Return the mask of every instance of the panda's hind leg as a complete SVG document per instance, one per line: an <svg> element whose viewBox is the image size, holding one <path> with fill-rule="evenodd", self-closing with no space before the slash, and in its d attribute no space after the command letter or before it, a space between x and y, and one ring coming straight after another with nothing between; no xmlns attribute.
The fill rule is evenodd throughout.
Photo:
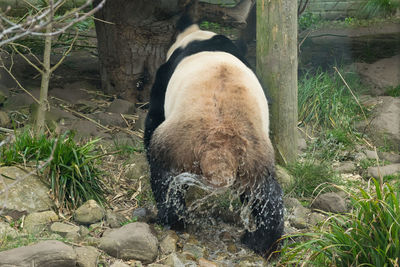
<svg viewBox="0 0 400 267"><path fill-rule="evenodd" d="M250 206L252 211L256 226L256 230L252 232L246 231L241 240L247 247L264 256L268 256L272 252L276 250L278 244L278 240L282 235L284 226L283 213L283 206L282 191L280 186L274 178L270 174L265 180L258 184L256 188L253 189L251 195L246 195L241 198L252 202Z"/></svg>
<svg viewBox="0 0 400 267"><path fill-rule="evenodd" d="M158 219L159 223L163 225L167 225L174 229L182 229L184 226L185 200L183 191L176 190L169 188L172 182L175 175L169 170L165 168L154 158L150 157L150 171L151 175L150 179L152 191L157 205L158 213Z"/></svg>

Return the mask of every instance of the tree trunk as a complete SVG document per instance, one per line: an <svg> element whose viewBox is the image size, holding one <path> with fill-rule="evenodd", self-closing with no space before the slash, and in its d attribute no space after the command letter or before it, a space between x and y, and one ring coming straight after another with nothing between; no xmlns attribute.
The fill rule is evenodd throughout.
<svg viewBox="0 0 400 267"><path fill-rule="evenodd" d="M102 82L102 86L104 91L135 102L148 102L150 89L156 70L165 60L166 53L172 41L175 30L176 14L180 7L178 1L146 0L114 0L107 1L103 9L96 14L96 25Z"/></svg>
<svg viewBox="0 0 400 267"><path fill-rule="evenodd" d="M51 73L51 68L50 64L52 45L52 36L45 36L45 46L43 54L43 66L41 76L41 82L40 93L39 106L37 112L36 122L35 127L35 132L36 136L42 133L45 127L45 115L47 111L49 106L48 98L48 92L49 84ZM46 33L51 33L53 29L51 20L52 21L54 14L52 10L48 15L46 20L50 21L46 27Z"/></svg>
<svg viewBox="0 0 400 267"><path fill-rule="evenodd" d="M278 161L284 164L295 161L297 156L297 98L297 1L289 0L279 0L271 1L257 0L257 73L267 91L266 93L272 101L271 108L271 124L272 140L275 145L276 155Z"/></svg>

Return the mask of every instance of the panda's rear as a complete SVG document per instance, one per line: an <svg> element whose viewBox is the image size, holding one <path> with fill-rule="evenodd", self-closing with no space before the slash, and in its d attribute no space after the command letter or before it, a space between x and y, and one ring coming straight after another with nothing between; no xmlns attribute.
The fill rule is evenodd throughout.
<svg viewBox="0 0 400 267"><path fill-rule="evenodd" d="M161 223L173 226L185 224L185 199L183 191L174 196L173 204L167 203L170 183L182 173L194 173L205 184L215 189L235 185L235 188L241 188L241 200L249 203L257 226L255 232L246 232L242 240L247 246L260 253L266 253L275 247L277 239L281 236L283 229L283 217L282 192L274 177L274 153L269 137L269 123L268 104L262 88L257 78L245 62L230 40L223 36L207 34L211 39L188 42L187 37L177 40L185 40L184 47L174 44L177 50L172 52L167 62L159 68L152 90L149 113L146 119L145 142L151 170L151 182L158 209L158 216ZM190 36L195 36L194 28L190 27Z"/></svg>

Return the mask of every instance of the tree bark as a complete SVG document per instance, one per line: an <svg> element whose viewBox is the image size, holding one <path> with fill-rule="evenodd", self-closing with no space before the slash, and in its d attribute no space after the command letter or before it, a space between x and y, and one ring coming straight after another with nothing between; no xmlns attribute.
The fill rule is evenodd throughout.
<svg viewBox="0 0 400 267"><path fill-rule="evenodd" d="M257 73L263 85L267 90L266 94L272 99L271 110L271 126L272 140L275 145L276 155L278 161L284 164L295 161L297 156L297 98L297 1L289 0L279 0L271 1L257 0Z"/></svg>
<svg viewBox="0 0 400 267"><path fill-rule="evenodd" d="M95 21L98 41L98 47L100 62L102 85L104 91L135 102L140 102L147 101L149 97L149 93L152 81L157 68L164 62L166 52L173 38L175 30L176 14L180 7L178 1L171 1L125 0L113 0L107 2L103 9L96 13L97 20Z"/></svg>

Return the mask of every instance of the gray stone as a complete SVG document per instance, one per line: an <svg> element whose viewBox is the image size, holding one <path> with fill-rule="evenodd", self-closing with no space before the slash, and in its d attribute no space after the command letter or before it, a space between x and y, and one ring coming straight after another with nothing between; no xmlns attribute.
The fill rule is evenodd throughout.
<svg viewBox="0 0 400 267"><path fill-rule="evenodd" d="M77 267L94 267L98 266L97 264L100 253L96 248L89 246L85 246L87 247L76 247L74 248L76 255L77 259Z"/></svg>
<svg viewBox="0 0 400 267"><path fill-rule="evenodd" d="M302 205L299 200L295 198L285 197L284 200L284 205L287 209L292 210L297 207L302 207Z"/></svg>
<svg viewBox="0 0 400 267"><path fill-rule="evenodd" d="M31 104L36 103L33 98L29 95L25 93L18 93L20 94L13 95L9 97L8 98L5 102L4 105L4 109L7 110L15 110L19 109L23 107L29 107ZM28 90L37 98L39 98L40 92L39 94L39 89L34 89L32 90Z"/></svg>
<svg viewBox="0 0 400 267"><path fill-rule="evenodd" d="M386 152L378 152L378 154L380 158L381 159L389 161L392 163L400 163L400 155L398 154Z"/></svg>
<svg viewBox="0 0 400 267"><path fill-rule="evenodd" d="M156 263L152 263L152 264L147 265L147 267L170 267L168 265Z"/></svg>
<svg viewBox="0 0 400 267"><path fill-rule="evenodd" d="M81 238L80 234L77 232L68 232L67 234L66 232L65 238L74 242L78 242Z"/></svg>
<svg viewBox="0 0 400 267"><path fill-rule="evenodd" d="M382 103L377 106L374 111L374 115L372 115L376 117L372 120L370 127L368 129L370 135L376 145L389 145L396 150L400 150L400 98L392 97L379 97Z"/></svg>
<svg viewBox="0 0 400 267"><path fill-rule="evenodd" d="M85 120L77 120L71 125L71 129L75 130L80 137L97 136L98 134L98 132L96 124L92 122Z"/></svg>
<svg viewBox="0 0 400 267"><path fill-rule="evenodd" d="M51 240L46 241L42 241L33 245L25 246L1 252L0 253L0 266L9 267L13 266L24 267L38 266L43 267L67 267L76 266L76 255L72 247L68 246L63 243L59 241Z"/></svg>
<svg viewBox="0 0 400 267"><path fill-rule="evenodd" d="M53 222L58 221L59 218L57 214L53 211L46 211L42 212L37 212L29 214L25 219L24 223L25 229L28 233L36 233L41 231L46 228L49 223Z"/></svg>
<svg viewBox="0 0 400 267"><path fill-rule="evenodd" d="M196 260L200 258L204 257L205 251L206 250L205 248L194 244L189 243L185 243L183 247L182 252L190 253Z"/></svg>
<svg viewBox="0 0 400 267"><path fill-rule="evenodd" d="M366 153L360 152L359 152L354 155L354 159L357 161L361 161L368 158L367 157L365 154Z"/></svg>
<svg viewBox="0 0 400 267"><path fill-rule="evenodd" d="M304 152L307 148L307 144L305 139L301 137L299 138L298 139L298 144L297 142L298 149L299 151Z"/></svg>
<svg viewBox="0 0 400 267"><path fill-rule="evenodd" d="M384 88L389 87L397 87L400 83L400 73L399 69L400 55L395 55L394 57L381 59L371 64L363 63L355 63L356 68L365 83L374 87L374 91L372 93L380 94Z"/></svg>
<svg viewBox="0 0 400 267"><path fill-rule="evenodd" d="M2 174L3 180L8 187L9 185L7 199L5 199L6 194L0 194L0 208L5 205L6 209L2 215L7 215L14 211L22 213L26 212L29 213L46 210L50 210L54 202L51 199L48 194L49 188L41 181L39 177L33 174L29 174L21 169L13 166L11 167L0 167L0 174ZM0 181L0 193L4 188L4 184ZM12 186L17 179L21 180L16 184Z"/></svg>
<svg viewBox="0 0 400 267"><path fill-rule="evenodd" d="M110 267L129 267L131 266L121 261L117 261L113 263Z"/></svg>
<svg viewBox="0 0 400 267"><path fill-rule="evenodd" d="M334 168L337 171L341 173L351 173L355 171L356 170L356 166L355 166L354 162L348 161L343 161L345 162L340 162L338 166Z"/></svg>
<svg viewBox="0 0 400 267"><path fill-rule="evenodd" d="M299 206L294 208L292 215L289 216L289 221L292 226L298 229L303 229L307 228L308 224L307 221L307 217L310 212L308 209L302 206Z"/></svg>
<svg viewBox="0 0 400 267"><path fill-rule="evenodd" d="M153 262L158 253L158 241L151 231L149 226L144 223L137 222L125 225L118 229L113 230L108 234L101 238L99 247L111 256L121 259L126 260L136 259L147 263Z"/></svg>
<svg viewBox="0 0 400 267"><path fill-rule="evenodd" d="M173 231L168 231L167 235L164 237L160 243L160 249L162 253L166 255L170 253L176 252L177 247L177 243L179 239L178 235Z"/></svg>
<svg viewBox="0 0 400 267"><path fill-rule="evenodd" d="M311 206L313 209L320 210L328 212L337 213L343 213L347 211L347 209L345 200L336 193L332 192L327 192L329 193L324 193L317 196L317 197L313 202Z"/></svg>
<svg viewBox="0 0 400 267"><path fill-rule="evenodd" d="M3 111L0 111L0 127L2 127L6 128L10 125L10 121L11 122L9 117L7 113Z"/></svg>
<svg viewBox="0 0 400 267"><path fill-rule="evenodd" d="M88 228L82 225L78 227L80 228L79 231L80 236L84 237L88 235L90 232Z"/></svg>
<svg viewBox="0 0 400 267"><path fill-rule="evenodd" d="M7 237L13 238L17 238L18 236L18 232L7 223L3 222L0 222L0 240L1 240Z"/></svg>
<svg viewBox="0 0 400 267"><path fill-rule="evenodd" d="M376 167L369 167L367 170L369 176L376 178L379 178L381 174L383 176L394 174L400 172L400 165L398 162L397 164L393 164L384 166Z"/></svg>
<svg viewBox="0 0 400 267"><path fill-rule="evenodd" d="M176 253L172 253L167 256L167 257L160 261L160 263L164 264L168 266L181 267L185 267L185 265L178 257Z"/></svg>
<svg viewBox="0 0 400 267"><path fill-rule="evenodd" d="M89 200L86 202L75 211L75 213L74 217L75 221L81 224L91 224L101 221L104 216L104 212L103 208L95 201L93 200Z"/></svg>
<svg viewBox="0 0 400 267"><path fill-rule="evenodd" d="M105 126L113 126L126 127L127 125L125 121L121 116L121 115L116 113L102 112L93 113L91 117L96 121Z"/></svg>
<svg viewBox="0 0 400 267"><path fill-rule="evenodd" d="M313 212L309 215L308 220L308 224L314 226L321 223L325 220L325 216L320 213L314 212Z"/></svg>
<svg viewBox="0 0 400 267"><path fill-rule="evenodd" d="M115 99L108 108L107 111L108 112L120 114L133 114L135 111L135 107L134 103L130 102L126 100L120 99Z"/></svg>
<svg viewBox="0 0 400 267"><path fill-rule="evenodd" d="M364 151L365 154L368 159L375 159L379 158L377 152L369 150Z"/></svg>
<svg viewBox="0 0 400 267"><path fill-rule="evenodd" d="M126 220L126 219L122 214L116 213L111 210L107 210L106 213L106 221L109 227L114 228L118 228L122 226L122 225Z"/></svg>
<svg viewBox="0 0 400 267"><path fill-rule="evenodd" d="M276 165L276 178L278 182L282 187L283 189L287 189L288 188L294 183L294 179L293 178L284 168L279 165Z"/></svg>
<svg viewBox="0 0 400 267"><path fill-rule="evenodd" d="M62 236L64 237L69 233L78 233L79 229L80 229L79 226L63 223L59 222L55 222L50 226L50 230L53 232L57 233Z"/></svg>
<svg viewBox="0 0 400 267"><path fill-rule="evenodd" d="M136 218L138 222L148 222L156 216L156 215L149 210L149 209L142 207L135 209L132 214L132 218Z"/></svg>

